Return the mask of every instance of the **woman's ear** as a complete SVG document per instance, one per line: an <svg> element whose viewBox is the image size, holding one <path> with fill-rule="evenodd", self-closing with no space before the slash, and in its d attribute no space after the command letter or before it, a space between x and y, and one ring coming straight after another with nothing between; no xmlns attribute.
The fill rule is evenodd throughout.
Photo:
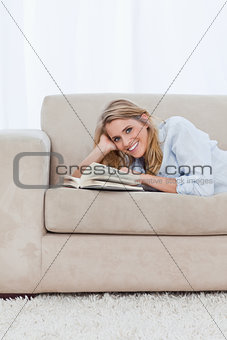
<svg viewBox="0 0 227 340"><path fill-rule="evenodd" d="M141 116L142 120L146 123L146 128L150 127L149 126L147 122L148 121L148 117L144 112Z"/></svg>

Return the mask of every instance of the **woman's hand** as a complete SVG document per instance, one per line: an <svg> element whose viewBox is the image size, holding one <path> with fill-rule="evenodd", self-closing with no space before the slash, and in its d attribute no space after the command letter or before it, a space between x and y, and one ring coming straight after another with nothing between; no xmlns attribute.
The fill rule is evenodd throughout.
<svg viewBox="0 0 227 340"><path fill-rule="evenodd" d="M98 144L98 147L107 154L108 153L111 151L116 150L117 150L117 147L116 146L107 135L103 134L102 134L100 138L100 140Z"/></svg>
<svg viewBox="0 0 227 340"><path fill-rule="evenodd" d="M122 167L121 169L120 167L120 171L122 171L128 173L132 173L132 171L126 167Z"/></svg>

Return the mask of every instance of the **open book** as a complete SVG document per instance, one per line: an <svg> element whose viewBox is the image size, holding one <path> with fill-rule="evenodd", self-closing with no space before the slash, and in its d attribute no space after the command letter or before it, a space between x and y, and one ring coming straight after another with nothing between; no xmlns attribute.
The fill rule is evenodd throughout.
<svg viewBox="0 0 227 340"><path fill-rule="evenodd" d="M68 187L84 189L112 190L131 191L144 191L143 187L137 181L140 177L139 175L127 173L112 167L104 165L99 163L94 162L90 164L82 174L80 178L78 178L68 175L64 176L64 181L63 186Z"/></svg>

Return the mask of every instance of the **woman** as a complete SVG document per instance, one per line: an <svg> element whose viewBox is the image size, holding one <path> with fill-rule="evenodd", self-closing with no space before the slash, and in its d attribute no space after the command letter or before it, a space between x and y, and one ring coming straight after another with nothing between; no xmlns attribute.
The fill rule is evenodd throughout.
<svg viewBox="0 0 227 340"><path fill-rule="evenodd" d="M78 167L84 166L95 162L107 165L126 171L138 174L138 169L140 174L139 184L147 186L159 191L182 194L188 194L202 196L208 196L222 192L227 192L227 151L219 149L215 140L210 140L209 135L196 127L188 120L180 116L173 116L158 124L154 123L157 118L153 115L151 116L147 111L128 100L121 99L110 102L99 118L95 133L93 150L89 155ZM77 169L72 176L80 177L81 173Z"/></svg>

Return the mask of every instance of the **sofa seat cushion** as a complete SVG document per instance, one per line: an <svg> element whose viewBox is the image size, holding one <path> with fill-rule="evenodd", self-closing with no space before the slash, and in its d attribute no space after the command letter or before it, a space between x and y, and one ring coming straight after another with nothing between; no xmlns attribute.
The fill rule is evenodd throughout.
<svg viewBox="0 0 227 340"><path fill-rule="evenodd" d="M203 196L184 195L160 192L136 192L104 191L68 188L64 187L48 189L45 194L45 226L48 231L56 233L77 233L125 234L182 235L214 235L227 234L227 193L221 193L211 196L201 197Z"/></svg>

